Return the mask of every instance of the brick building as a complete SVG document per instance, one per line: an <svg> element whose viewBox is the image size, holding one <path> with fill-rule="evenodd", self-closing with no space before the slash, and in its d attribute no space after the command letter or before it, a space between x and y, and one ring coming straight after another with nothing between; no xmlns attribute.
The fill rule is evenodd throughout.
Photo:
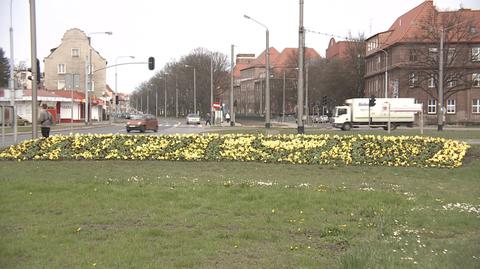
<svg viewBox="0 0 480 269"><path fill-rule="evenodd" d="M437 121L437 113L439 106L438 94L440 86L439 76L440 46L441 34L444 33L443 37L443 90L444 96L443 107L446 123L454 124L459 123L480 123L480 10L462 9L454 11L440 11L433 5L433 1L427 0L398 18L387 31L378 33L367 39L366 58L365 94L380 97L406 97L415 98L416 102L422 103L427 122L433 123Z"/></svg>
<svg viewBox="0 0 480 269"><path fill-rule="evenodd" d="M235 84L235 99L237 102L236 112L241 114L248 115L263 115L265 111L265 51L255 58L253 54L249 54L245 58L245 54L237 55L237 64L234 70ZM283 99L283 79L284 71L288 79L286 82L286 109L287 113L293 113L296 102L296 80L298 52L298 48L285 48L281 53L273 47L270 50L270 64L271 68L270 77L270 86L271 110L272 114L278 114L282 111ZM306 62L320 59L320 55L312 48L305 48L305 56Z"/></svg>

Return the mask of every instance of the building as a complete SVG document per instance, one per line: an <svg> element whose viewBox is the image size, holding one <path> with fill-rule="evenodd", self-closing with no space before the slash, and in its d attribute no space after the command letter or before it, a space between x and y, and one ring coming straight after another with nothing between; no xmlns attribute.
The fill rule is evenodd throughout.
<svg viewBox="0 0 480 269"><path fill-rule="evenodd" d="M64 35L61 43L58 47L51 49L51 53L44 60L44 86L47 90L62 91L75 91L84 93L86 87L90 89L89 96L90 102L92 106L90 118L94 120L100 120L104 119L108 109L106 105L110 103L100 99L106 96L107 85L106 84L106 70L104 69L107 65L107 61L91 46L89 37L80 29L74 28L67 31ZM88 83L88 75L91 69L93 73L91 86ZM82 112L81 117L84 117L84 107L81 107ZM66 112L64 115L71 114ZM78 110L74 108L74 111Z"/></svg>
<svg viewBox="0 0 480 269"><path fill-rule="evenodd" d="M454 11L440 11L434 6L433 1L427 0L396 19L388 30L375 34L367 39L366 58L365 92L367 96L373 95L377 97L406 97L415 98L417 103L422 103L427 122L432 123L437 122L437 111L443 111L446 123L480 123L480 10L462 9ZM443 79L440 83L440 48L443 44ZM439 107L439 88L443 82L443 109ZM443 43L441 37L443 32Z"/></svg>
<svg viewBox="0 0 480 269"><path fill-rule="evenodd" d="M327 60L338 59L344 59L348 57L348 51L351 45L355 43L355 41L339 41L337 42L334 38L330 38L329 44L326 50L326 58Z"/></svg>
<svg viewBox="0 0 480 269"><path fill-rule="evenodd" d="M253 54L238 54L234 71L235 83L234 95L237 106L236 112L245 115L264 115L265 93L265 51L255 58ZM285 96L286 110L289 113L293 113L296 103L296 82L295 84L298 62L298 48L285 48L281 53L274 48L270 48L270 64L271 68L270 77L271 114L281 114L283 105L283 92L284 75L288 78L286 82L286 98ZM320 55L312 48L305 48L305 54L306 62L320 59Z"/></svg>

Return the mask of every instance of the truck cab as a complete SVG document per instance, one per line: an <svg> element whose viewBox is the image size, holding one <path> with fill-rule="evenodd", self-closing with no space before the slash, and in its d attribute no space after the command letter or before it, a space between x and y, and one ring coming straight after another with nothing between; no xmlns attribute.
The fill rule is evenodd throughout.
<svg viewBox="0 0 480 269"><path fill-rule="evenodd" d="M341 128L343 130L347 130L351 128L352 127L350 123L351 119L351 110L350 106L336 106L335 109L334 116L332 122L333 127L337 128Z"/></svg>

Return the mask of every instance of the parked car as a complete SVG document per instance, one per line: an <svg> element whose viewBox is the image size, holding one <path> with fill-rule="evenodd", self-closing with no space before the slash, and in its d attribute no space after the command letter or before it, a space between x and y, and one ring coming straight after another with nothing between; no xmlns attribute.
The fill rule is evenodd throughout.
<svg viewBox="0 0 480 269"><path fill-rule="evenodd" d="M329 117L326 115L312 115L311 118L313 123L325 123L329 122Z"/></svg>
<svg viewBox="0 0 480 269"><path fill-rule="evenodd" d="M127 122L126 127L126 131L129 132L133 130L138 130L143 133L147 130L151 130L155 132L159 131L158 130L158 121L156 117L150 114L135 114L130 116L130 118Z"/></svg>
<svg viewBox="0 0 480 269"><path fill-rule="evenodd" d="M192 114L188 114L186 118L186 122L187 126L189 124L199 124L201 123L201 119L199 115L194 113L190 113Z"/></svg>

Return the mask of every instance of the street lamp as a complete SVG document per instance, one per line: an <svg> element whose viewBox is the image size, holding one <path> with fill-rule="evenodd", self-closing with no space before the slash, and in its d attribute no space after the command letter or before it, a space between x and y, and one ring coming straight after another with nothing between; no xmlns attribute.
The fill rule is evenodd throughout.
<svg viewBox="0 0 480 269"><path fill-rule="evenodd" d="M187 65L186 63L185 67L188 68L193 68L193 79L194 87L193 92L194 90L193 94L194 102L194 113L197 113L196 104L196 67L191 65Z"/></svg>
<svg viewBox="0 0 480 269"><path fill-rule="evenodd" d="M265 120L265 125L266 129L271 127L270 120L270 75L269 46L269 31L267 26L254 19L247 15L244 15L244 18L251 20L256 23L265 28L266 32L266 49L265 53L266 57L265 67L266 71L266 75L265 104L266 115Z"/></svg>
<svg viewBox="0 0 480 269"><path fill-rule="evenodd" d="M381 51L385 53L385 98L389 97L388 96L388 68L387 70L388 66L388 52L383 49L378 49Z"/></svg>
<svg viewBox="0 0 480 269"><path fill-rule="evenodd" d="M92 32L87 35L87 37L89 45L89 55L87 58L88 65L86 69L86 76L88 72L88 79L86 79L85 96L85 125L89 125L89 100L88 93L89 89L91 92L92 88L92 76L93 72L92 63L92 48L90 44L91 38L90 36L94 34L103 34L110 35L114 34L110 31L106 31L108 32Z"/></svg>
<svg viewBox="0 0 480 269"><path fill-rule="evenodd" d="M168 73L165 73L164 76L164 116L166 119L167 115L167 77Z"/></svg>
<svg viewBox="0 0 480 269"><path fill-rule="evenodd" d="M115 112L118 113L118 107L116 102L117 102L118 95L117 84L117 65L118 59L123 58L128 58L133 59L136 57L134 56L117 56L115 60L115 91L114 102Z"/></svg>

